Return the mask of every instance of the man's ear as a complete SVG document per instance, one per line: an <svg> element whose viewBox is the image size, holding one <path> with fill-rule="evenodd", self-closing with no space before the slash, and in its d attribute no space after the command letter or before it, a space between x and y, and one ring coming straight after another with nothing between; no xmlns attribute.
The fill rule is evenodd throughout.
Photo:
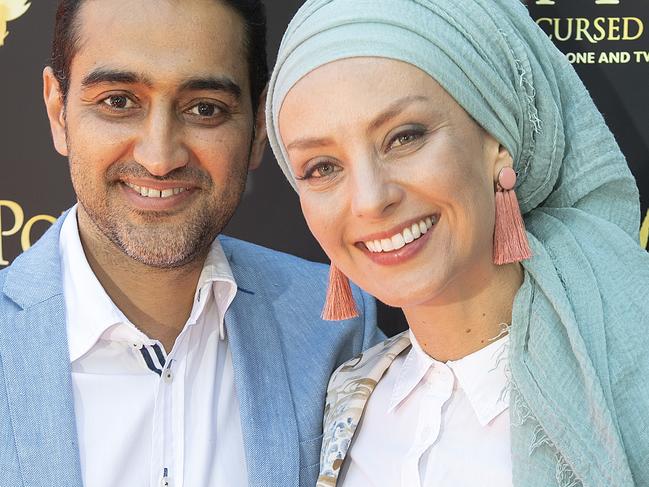
<svg viewBox="0 0 649 487"><path fill-rule="evenodd" d="M64 107L63 96L59 83L54 74L52 68L48 66L43 70L43 92L44 100L50 124L51 131L55 148L60 155L64 156L68 156L68 149L66 133L65 106Z"/></svg>
<svg viewBox="0 0 649 487"><path fill-rule="evenodd" d="M265 110L268 86L267 84L260 97L255 119L254 138L252 142L249 169L254 170L260 166L266 145L267 138Z"/></svg>

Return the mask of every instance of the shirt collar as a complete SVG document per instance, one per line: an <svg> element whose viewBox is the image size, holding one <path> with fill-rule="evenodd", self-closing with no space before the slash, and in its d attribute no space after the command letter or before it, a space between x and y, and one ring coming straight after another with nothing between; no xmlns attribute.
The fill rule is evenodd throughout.
<svg viewBox="0 0 649 487"><path fill-rule="evenodd" d="M220 339L225 339L225 334L224 315L234 299L238 288L229 263L219 240L215 239L211 246L205 261L203 269L199 278L192 311L187 324L194 324L203 312L207 304L212 297L215 301L218 314Z"/></svg>
<svg viewBox="0 0 649 487"><path fill-rule="evenodd" d="M508 335L461 359L444 363L438 361L426 354L417 341L413 333L409 331L412 348L406 357L394 387L389 409L391 412L416 390L426 374L431 367L447 367L451 369L456 379L457 386L463 389L481 425L486 425L508 408L508 391L507 367Z"/></svg>
<svg viewBox="0 0 649 487"><path fill-rule="evenodd" d="M112 301L94 274L87 260L80 240L77 219L77 206L75 205L65 218L61 230L59 246L66 311L66 323L70 357L72 362L82 357L103 337L111 340L147 343L153 342L146 335L136 328ZM223 316L236 295L237 286L228 262L219 240L215 239L212 244L199 279L192 309L187 325L196 323L210 299L214 297L219 317L219 330L221 340L225 335Z"/></svg>
<svg viewBox="0 0 649 487"><path fill-rule="evenodd" d="M426 354L420 346L411 330L408 331L411 344L411 348L406 356L394 386L392 396L390 402L389 411L392 411L412 393L423 379L429 369L437 364L442 364Z"/></svg>
<svg viewBox="0 0 649 487"><path fill-rule="evenodd" d="M128 321L121 311L113 303L91 270L82 247L78 231L77 216L77 206L75 205L66 217L61 229L59 245L59 251L61 260L64 295L66 310L66 322L70 359L73 362L87 353L108 329L114 326Z"/></svg>
<svg viewBox="0 0 649 487"><path fill-rule="evenodd" d="M507 377L508 359L508 349L509 337L506 335L482 349L454 362L448 362L449 367L453 370L459 385L463 389L471 404L481 425L485 426L501 413L508 408L509 400L509 382Z"/></svg>

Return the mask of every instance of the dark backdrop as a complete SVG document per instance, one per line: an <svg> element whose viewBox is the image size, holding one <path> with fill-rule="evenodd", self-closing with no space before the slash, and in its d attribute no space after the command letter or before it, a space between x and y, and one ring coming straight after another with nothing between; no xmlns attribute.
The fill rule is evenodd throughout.
<svg viewBox="0 0 649 487"><path fill-rule="evenodd" d="M56 2L52 0L34 0L23 16L7 23L8 33L0 52L0 268L4 267L43 233L53 219L75 202L68 175L67 164L53 149L41 94L41 72L47 62ZM649 4L643 0L531 0L526 2L532 15L573 63L617 138L638 181L642 197L643 216L647 214L649 199ZM241 205L225 233L313 260L325 261L325 256L309 233L300 211L297 198L268 151L261 167L250 175L247 190ZM268 1L269 39L269 61L272 65L283 30L302 2L293 0ZM381 307L381 325L390 335L405 327L401 312ZM644 227L642 243L646 247L647 220ZM0 19L0 41L3 36L3 19Z"/></svg>

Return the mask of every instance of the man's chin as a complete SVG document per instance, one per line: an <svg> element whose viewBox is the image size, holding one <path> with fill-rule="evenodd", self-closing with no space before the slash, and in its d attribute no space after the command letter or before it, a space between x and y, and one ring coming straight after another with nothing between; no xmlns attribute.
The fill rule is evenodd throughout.
<svg viewBox="0 0 649 487"><path fill-rule="evenodd" d="M208 226L204 222L180 221L175 225L173 218L171 223L167 218L164 224L158 221L140 222L123 222L108 229L104 233L119 250L138 263L160 269L168 269L181 267L192 263L206 255L214 239L221 230L212 225Z"/></svg>
<svg viewBox="0 0 649 487"><path fill-rule="evenodd" d="M159 269L170 269L182 267L188 265L205 256L208 251L211 242L193 242L183 246L169 243L167 246L162 242L156 242L155 245L143 245L138 243L119 241L121 242L115 242L122 252L135 261L143 265Z"/></svg>
<svg viewBox="0 0 649 487"><path fill-rule="evenodd" d="M93 225L109 248L105 249L110 252L118 251L133 260L143 265L160 269L170 269L185 266L205 257L212 243L232 215L233 211L226 211L229 205L194 208L187 208L183 211L172 214L158 214L154 212L135 213L130 209L114 205L108 205L99 211L86 211Z"/></svg>

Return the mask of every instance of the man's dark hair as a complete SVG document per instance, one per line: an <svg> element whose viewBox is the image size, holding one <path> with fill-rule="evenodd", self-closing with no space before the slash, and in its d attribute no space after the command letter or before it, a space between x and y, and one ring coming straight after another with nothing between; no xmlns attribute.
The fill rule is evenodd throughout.
<svg viewBox="0 0 649 487"><path fill-rule="evenodd" d="M269 74L266 53L266 17L265 8L262 0L218 0L236 11L244 21L246 32L246 47L252 106L255 113L259 105L261 95L269 78ZM70 71L72 60L78 48L79 35L76 20L80 8L84 0L60 0L56 15L51 57L51 65L55 76L58 82L65 101L69 88Z"/></svg>

